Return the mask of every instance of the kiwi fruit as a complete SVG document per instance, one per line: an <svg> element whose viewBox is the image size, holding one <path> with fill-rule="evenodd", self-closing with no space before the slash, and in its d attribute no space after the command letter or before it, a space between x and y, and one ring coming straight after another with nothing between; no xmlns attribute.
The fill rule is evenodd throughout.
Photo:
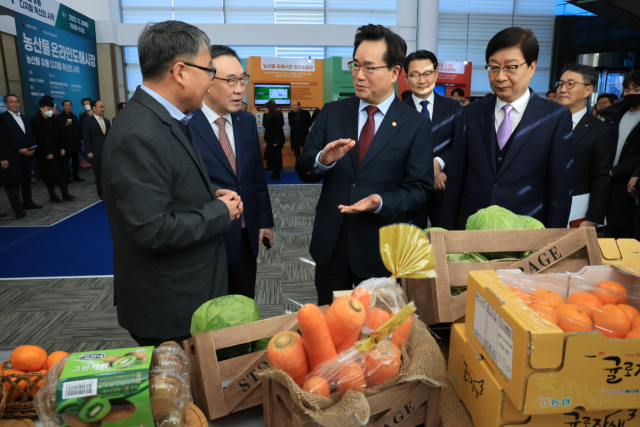
<svg viewBox="0 0 640 427"><path fill-rule="evenodd" d="M63 421L70 427L101 427L102 421L100 420L96 422L86 422L80 419L79 414L73 414L66 411L62 416Z"/></svg>
<svg viewBox="0 0 640 427"><path fill-rule="evenodd" d="M110 401L111 405L111 411L101 420L105 423L118 422L125 420L134 414L136 409L135 405L131 402L125 399L115 399Z"/></svg>
<svg viewBox="0 0 640 427"><path fill-rule="evenodd" d="M84 404L80 410L78 414L79 418L83 421L93 423L101 420L108 415L111 410L111 404L108 399L99 397L95 397Z"/></svg>
<svg viewBox="0 0 640 427"><path fill-rule="evenodd" d="M122 368L120 369L128 368L134 365L134 363L138 360L136 356L130 355L128 356L124 356L113 362L111 363L112 367L117 368Z"/></svg>
<svg viewBox="0 0 640 427"><path fill-rule="evenodd" d="M176 347L182 350L182 346L177 343L178 342L172 341L168 341L163 343L158 347Z"/></svg>
<svg viewBox="0 0 640 427"><path fill-rule="evenodd" d="M151 369L154 370L166 369L180 372L182 369L182 361L180 355L172 351L164 351L160 352L156 352L152 355L151 364Z"/></svg>
<svg viewBox="0 0 640 427"><path fill-rule="evenodd" d="M123 357L124 356L118 355L114 355L116 356L109 356L102 358L102 361L111 364L116 361Z"/></svg>
<svg viewBox="0 0 640 427"><path fill-rule="evenodd" d="M56 408L56 412L68 412L78 414L83 406L88 399L84 397L80 397L78 398L72 398L67 400L62 403ZM89 398L97 397L93 396Z"/></svg>
<svg viewBox="0 0 640 427"><path fill-rule="evenodd" d="M179 402L181 398L181 382L177 376L163 373L151 373L149 381L149 390L153 419L157 419L167 414L170 409L175 407Z"/></svg>
<svg viewBox="0 0 640 427"><path fill-rule="evenodd" d="M173 408L165 415L155 422L156 427L186 427L186 418L184 410Z"/></svg>
<svg viewBox="0 0 640 427"><path fill-rule="evenodd" d="M138 359L137 360L145 362L148 360L148 353L144 351L131 351L133 352L126 353L125 356L134 356Z"/></svg>

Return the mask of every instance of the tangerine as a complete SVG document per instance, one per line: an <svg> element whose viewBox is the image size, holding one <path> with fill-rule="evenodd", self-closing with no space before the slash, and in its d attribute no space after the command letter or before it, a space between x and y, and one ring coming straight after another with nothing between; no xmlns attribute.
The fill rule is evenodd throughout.
<svg viewBox="0 0 640 427"><path fill-rule="evenodd" d="M533 303L530 307L536 312L551 322L557 325L558 323L558 317L555 309L550 305L546 303L539 302L537 303Z"/></svg>
<svg viewBox="0 0 640 427"><path fill-rule="evenodd" d="M632 330L638 328L640 328L640 317L638 317L636 318L631 320L631 328Z"/></svg>
<svg viewBox="0 0 640 427"><path fill-rule="evenodd" d="M630 320L634 320L635 318L640 317L640 312L635 308L629 305L625 304L618 303L616 306L620 308L629 316Z"/></svg>
<svg viewBox="0 0 640 427"><path fill-rule="evenodd" d="M42 377L41 380L36 383L36 385L39 387L37 388L42 388L44 380L44 377ZM30 393L31 398L34 398L37 393L37 390L33 389L32 389ZM38 372L45 374L47 373L47 369L43 369L39 371ZM36 377L31 377L31 380L34 381L38 378Z"/></svg>
<svg viewBox="0 0 640 427"><path fill-rule="evenodd" d="M560 305L565 303L564 299L557 293L546 289L538 288L531 292L531 297L534 303L540 302L545 303L551 305L554 309Z"/></svg>
<svg viewBox="0 0 640 427"><path fill-rule="evenodd" d="M625 338L630 331L630 320L625 311L615 305L610 304L606 304L598 311L594 313L594 323L595 329L599 331L609 338Z"/></svg>
<svg viewBox="0 0 640 427"><path fill-rule="evenodd" d="M629 301L627 296L628 292L626 288L619 283L611 281L603 281L595 287L600 290L595 290L590 292L595 296L604 304L612 304L623 303L625 304Z"/></svg>
<svg viewBox="0 0 640 427"><path fill-rule="evenodd" d="M68 355L68 353L63 351L55 351L48 356L46 363L46 369L50 369L58 362Z"/></svg>
<svg viewBox="0 0 640 427"><path fill-rule="evenodd" d="M518 287L514 285L509 285L508 288L518 296L525 304L529 305L533 303L533 301L529 295L525 291Z"/></svg>
<svg viewBox="0 0 640 427"><path fill-rule="evenodd" d="M632 329L626 336L625 338L628 339L640 338L640 327L638 328Z"/></svg>
<svg viewBox="0 0 640 427"><path fill-rule="evenodd" d="M587 313L574 304L563 304L556 307L556 311L558 318L558 325L564 332L589 331L593 330L593 324Z"/></svg>
<svg viewBox="0 0 640 427"><path fill-rule="evenodd" d="M588 314L590 318L593 318L594 311L600 309L604 304L595 296L589 293L585 292L578 292L568 296L566 300L566 304L572 304L576 305Z"/></svg>
<svg viewBox="0 0 640 427"><path fill-rule="evenodd" d="M36 372L44 367L47 361L47 354L45 350L37 346L27 345L22 345L13 350L10 356L10 360L13 367L16 369L24 370L28 372Z"/></svg>
<svg viewBox="0 0 640 427"><path fill-rule="evenodd" d="M15 374L25 374L26 372L22 370L16 369L10 369L6 370L4 375ZM26 389L28 385L26 381L22 380L20 380L17 385L23 390L25 390ZM20 398L21 394L18 390L14 390L14 395L16 399ZM6 390L10 390L12 388L8 380L5 383L5 388ZM14 378L11 379L14 383L17 380Z"/></svg>

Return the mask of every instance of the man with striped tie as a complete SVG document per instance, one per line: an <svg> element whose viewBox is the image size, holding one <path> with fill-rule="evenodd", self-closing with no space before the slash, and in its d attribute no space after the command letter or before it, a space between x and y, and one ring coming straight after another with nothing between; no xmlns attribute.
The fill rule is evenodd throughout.
<svg viewBox="0 0 640 427"><path fill-rule="evenodd" d="M217 70L211 89L205 96L202 109L193 111L193 117L190 121L194 143L202 155L211 183L218 187L232 190L239 194L244 204L244 213L240 218L232 222L230 231L225 236L228 268L229 294L240 294L254 299L259 244L263 243L269 250L273 244L273 216L266 182L255 117L251 113L241 110L242 102L249 77L245 72L237 53L227 46L213 45L211 49L212 66Z"/></svg>
<svg viewBox="0 0 640 427"><path fill-rule="evenodd" d="M460 102L440 95L434 91L438 77L438 61L434 53L426 50L419 50L407 56L404 64L405 78L413 94L403 101L415 109L431 121L431 129L434 160L434 191L421 209L410 214L411 221L422 228L427 228L427 217L430 221L431 227L438 227L445 194L447 175L445 169L450 160L451 149L455 132L455 128L462 109Z"/></svg>

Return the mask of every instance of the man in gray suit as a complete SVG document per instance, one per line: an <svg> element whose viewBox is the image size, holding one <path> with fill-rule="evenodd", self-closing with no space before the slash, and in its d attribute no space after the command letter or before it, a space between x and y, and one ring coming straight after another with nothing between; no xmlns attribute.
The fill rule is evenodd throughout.
<svg viewBox="0 0 640 427"><path fill-rule="evenodd" d="M240 198L235 192L219 189L211 185L202 159L191 138L189 110L200 110L205 93L209 91L215 71L212 67L207 34L193 26L176 20L146 25L138 41L139 57L143 81L108 134L103 153L103 194L114 246L114 287L119 323L141 345L156 345L167 340L181 342L189 337L191 318L195 310L206 301L227 294L227 264L223 236L230 228L231 221L238 220L243 208Z"/></svg>

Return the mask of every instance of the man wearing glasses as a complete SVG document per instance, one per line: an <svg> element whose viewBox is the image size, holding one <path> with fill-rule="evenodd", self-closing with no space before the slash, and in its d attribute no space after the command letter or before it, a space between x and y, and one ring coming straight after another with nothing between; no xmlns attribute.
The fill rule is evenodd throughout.
<svg viewBox="0 0 640 427"><path fill-rule="evenodd" d="M437 94L434 90L438 76L438 62L434 53L424 50L419 50L408 55L404 62L405 78L413 94L403 101L419 112L431 121L432 144L434 159L434 192L422 208L411 215L415 224L422 228L427 228L429 218L431 227L439 227L442 207L444 201L447 175L444 171L450 160L450 156L456 125L462 109L460 102Z"/></svg>
<svg viewBox="0 0 640 427"><path fill-rule="evenodd" d="M536 218L548 228L567 228L571 206L573 181L573 144L571 114L565 107L542 98L528 88L536 69L539 47L536 37L531 31L516 26L501 31L490 40L485 53L490 84L496 95L472 103L463 109L457 129L452 150L441 227L449 229L464 229L468 218L480 209L498 205L515 213Z"/></svg>
<svg viewBox="0 0 640 427"><path fill-rule="evenodd" d="M225 237L228 271L229 294L240 294L254 299L259 246L262 242L269 250L273 244L273 218L268 189L266 182L255 117L248 112L240 111L249 76L244 71L240 59L234 50L226 46L215 45L210 48L212 61L216 72L210 91L205 95L202 109L192 111L193 117L190 122L193 130L194 143L202 156L210 181L214 186L230 189L238 193L243 201L244 211L240 218L232 222L230 230Z"/></svg>
<svg viewBox="0 0 640 427"><path fill-rule="evenodd" d="M201 108L204 95L209 91L215 72L210 63L209 39L205 33L192 25L179 21L166 21L147 25L139 37L138 46L143 85L137 89L106 138L103 154L103 194L114 246L113 264L115 300L119 322L141 346L155 345L171 339L180 343L190 336L191 316L199 306L211 299L227 294L227 264L223 237L229 230L232 221L241 217L242 205L239 196L231 190L222 190L210 184L204 162L193 142L189 111Z"/></svg>
<svg viewBox="0 0 640 427"><path fill-rule="evenodd" d="M406 54L406 44L402 38L383 26L370 24L359 28L355 36L353 61L349 63L357 96L325 104L305 141L305 149L296 162L296 171L302 181L313 184L324 178L322 193L317 204L310 253L316 263L315 281L319 305L331 303L333 290L349 289L367 278L388 276L381 259L379 247L379 228L408 220L407 213L418 209L424 205L433 187L434 178L431 139L431 121L401 101L394 93L394 85L400 74Z"/></svg>

